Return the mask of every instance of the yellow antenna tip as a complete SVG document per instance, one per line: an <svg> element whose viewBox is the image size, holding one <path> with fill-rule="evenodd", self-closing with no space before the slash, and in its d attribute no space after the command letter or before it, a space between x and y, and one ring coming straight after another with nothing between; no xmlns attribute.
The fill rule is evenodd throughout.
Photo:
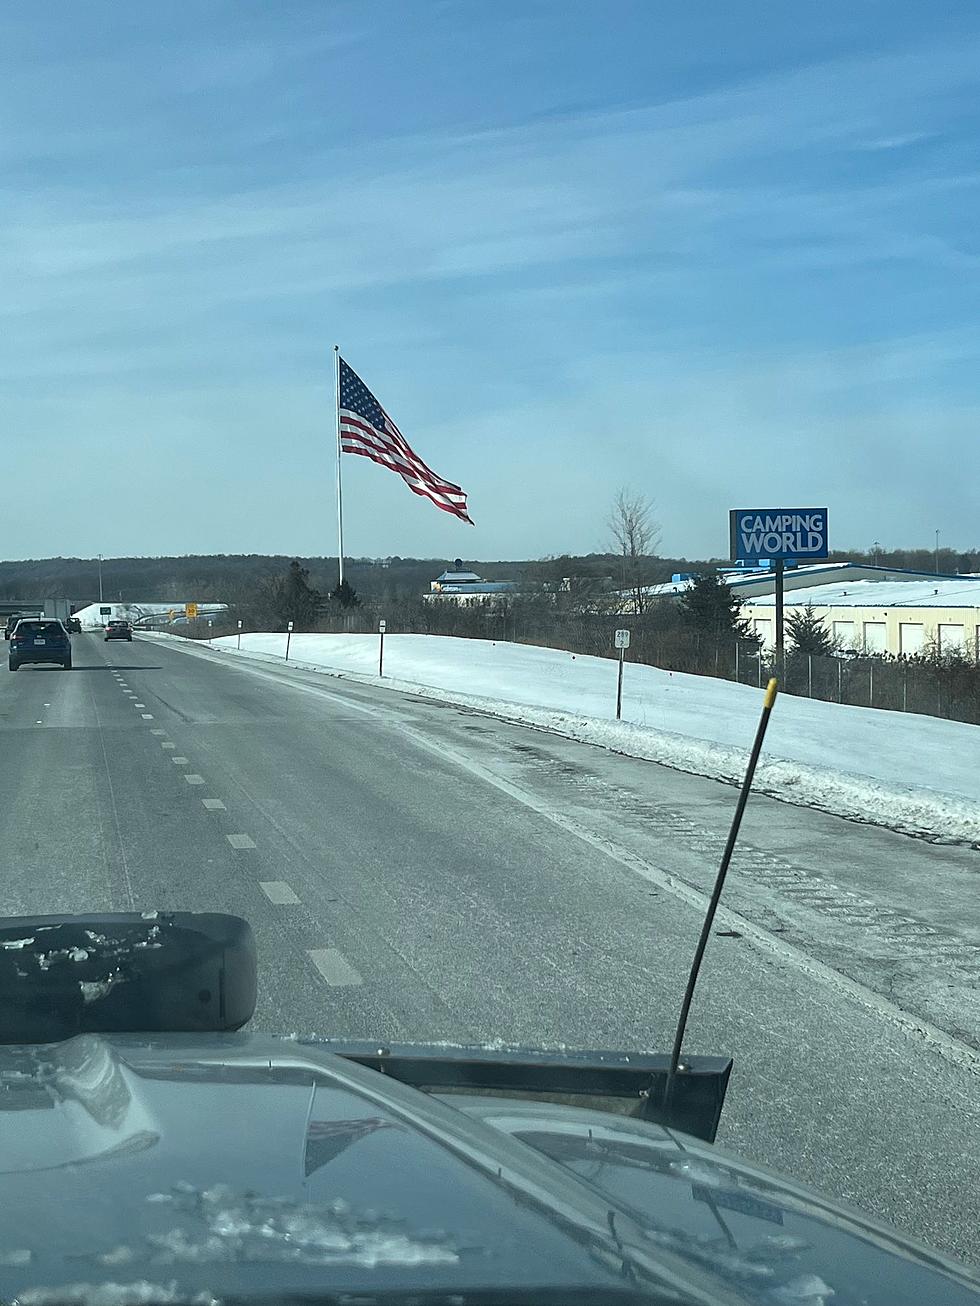
<svg viewBox="0 0 980 1306"><path fill-rule="evenodd" d="M764 707L768 709L772 708L776 698L778 687L778 682L776 678L771 678L768 682L765 695Z"/></svg>

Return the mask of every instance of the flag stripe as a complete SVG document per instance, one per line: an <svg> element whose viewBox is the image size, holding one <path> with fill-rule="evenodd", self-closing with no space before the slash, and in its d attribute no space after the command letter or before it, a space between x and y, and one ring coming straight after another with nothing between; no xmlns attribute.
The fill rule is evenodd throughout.
<svg viewBox="0 0 980 1306"><path fill-rule="evenodd" d="M411 490L418 495L426 497L437 506L448 512L455 514L472 525L471 520L466 512L465 498L458 504L449 501L448 497L437 494L421 483L416 484L403 475L403 479ZM360 454L385 467L395 471L399 470L379 455L372 453L365 449L345 449L345 452Z"/></svg>
<svg viewBox="0 0 980 1306"><path fill-rule="evenodd" d="M465 496L463 492L458 490L450 491L436 490L420 478L405 472L385 454L362 446L345 446L342 451L363 455L383 466L399 473L409 486L419 485L424 488L425 492L436 498L459 501L460 506L465 507Z"/></svg>
<svg viewBox="0 0 980 1306"><path fill-rule="evenodd" d="M342 412L341 428L342 444L345 436L351 445L363 445L386 454L399 464L392 469L399 471L403 469L419 476L435 488L463 493L460 487L439 477L414 456L409 458L381 438L373 428L363 427L360 423L350 419ZM355 452L355 448L345 448L344 452Z"/></svg>

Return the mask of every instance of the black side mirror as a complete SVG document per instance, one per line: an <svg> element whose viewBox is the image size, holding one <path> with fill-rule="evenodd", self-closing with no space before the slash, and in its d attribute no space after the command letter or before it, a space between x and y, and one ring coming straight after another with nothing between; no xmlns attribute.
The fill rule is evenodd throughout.
<svg viewBox="0 0 980 1306"><path fill-rule="evenodd" d="M253 933L247 922L236 916L213 913L148 913L0 918L0 1044L54 1042L82 1033L185 1031L213 1032L239 1029L254 1014L257 989L257 960Z"/></svg>

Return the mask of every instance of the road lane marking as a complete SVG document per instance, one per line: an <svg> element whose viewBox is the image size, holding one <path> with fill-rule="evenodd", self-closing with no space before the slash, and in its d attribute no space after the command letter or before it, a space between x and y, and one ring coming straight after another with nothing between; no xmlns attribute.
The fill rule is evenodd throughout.
<svg viewBox="0 0 980 1306"><path fill-rule="evenodd" d="M164 749L176 749L176 744L172 741L162 741L160 746Z"/></svg>
<svg viewBox="0 0 980 1306"><path fill-rule="evenodd" d="M236 833L225 836L232 847L241 850L250 849L254 849L256 846L255 842L246 834L242 833Z"/></svg>
<svg viewBox="0 0 980 1306"><path fill-rule="evenodd" d="M191 774L185 773L184 778L187 783L193 785L203 785L205 781L202 775L190 773Z"/></svg>
<svg viewBox="0 0 980 1306"><path fill-rule="evenodd" d="M153 720L154 718L153 714L143 712L140 717L145 720Z"/></svg>
<svg viewBox="0 0 980 1306"><path fill-rule="evenodd" d="M347 961L336 948L308 950L308 954L316 968L327 983L334 987L357 986L363 983L362 977Z"/></svg>
<svg viewBox="0 0 980 1306"><path fill-rule="evenodd" d="M201 800L205 808L209 810L226 810L226 807L222 800L214 798L205 798Z"/></svg>
<svg viewBox="0 0 980 1306"><path fill-rule="evenodd" d="M151 735L158 736L164 736L166 733L166 731L160 728L154 728L150 730Z"/></svg>
<svg viewBox="0 0 980 1306"><path fill-rule="evenodd" d="M137 708L145 708L147 704L139 702L135 702L134 705Z"/></svg>
<svg viewBox="0 0 980 1306"><path fill-rule="evenodd" d="M43 703L43 707L48 708L50 708L51 704L46 702L47 703Z"/></svg>
<svg viewBox="0 0 980 1306"><path fill-rule="evenodd" d="M283 881L274 881L270 882L260 882L260 887L273 905L294 905L300 902L298 897L287 883Z"/></svg>
<svg viewBox="0 0 980 1306"><path fill-rule="evenodd" d="M189 760L187 757L181 756L175 756L171 758L172 762L177 765L187 765Z"/></svg>

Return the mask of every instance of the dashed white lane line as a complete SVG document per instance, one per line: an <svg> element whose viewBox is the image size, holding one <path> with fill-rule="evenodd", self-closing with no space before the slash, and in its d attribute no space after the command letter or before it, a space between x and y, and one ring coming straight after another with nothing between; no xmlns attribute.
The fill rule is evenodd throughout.
<svg viewBox="0 0 980 1306"><path fill-rule="evenodd" d="M50 708L51 704L46 702L47 703L43 703L43 707L48 708Z"/></svg>
<svg viewBox="0 0 980 1306"><path fill-rule="evenodd" d="M361 976L338 950L330 948L309 950L308 953L314 965L328 984L334 987L356 986L364 983Z"/></svg>
<svg viewBox="0 0 980 1306"><path fill-rule="evenodd" d="M175 756L170 759L174 764L180 766L188 764L189 760L187 757L181 756Z"/></svg>
<svg viewBox="0 0 980 1306"><path fill-rule="evenodd" d="M172 741L162 741L160 746L164 749L176 749L176 744ZM158 733L157 731L152 733Z"/></svg>
<svg viewBox="0 0 980 1306"><path fill-rule="evenodd" d="M276 905L297 905L300 901L298 897L287 883L283 881L275 881L271 882L260 882L260 887L271 902Z"/></svg>
<svg viewBox="0 0 980 1306"><path fill-rule="evenodd" d="M187 783L193 785L203 785L205 781L202 775L191 773L184 773L184 778Z"/></svg>
<svg viewBox="0 0 980 1306"><path fill-rule="evenodd" d="M236 833L225 836L232 847L241 850L250 849L254 849L256 846L255 842L246 834L242 833Z"/></svg>
<svg viewBox="0 0 980 1306"><path fill-rule="evenodd" d="M154 728L150 730L151 735L158 736L164 736L166 733L166 731L160 728Z"/></svg>
<svg viewBox="0 0 980 1306"><path fill-rule="evenodd" d="M140 717L145 720L153 720L154 718L153 714L143 712Z"/></svg>
<svg viewBox="0 0 980 1306"><path fill-rule="evenodd" d="M222 800L214 798L205 798L201 800L205 808L209 810L226 810L226 807Z"/></svg>
<svg viewBox="0 0 980 1306"><path fill-rule="evenodd" d="M147 704L139 702L135 702L134 705L137 708L145 708Z"/></svg>

